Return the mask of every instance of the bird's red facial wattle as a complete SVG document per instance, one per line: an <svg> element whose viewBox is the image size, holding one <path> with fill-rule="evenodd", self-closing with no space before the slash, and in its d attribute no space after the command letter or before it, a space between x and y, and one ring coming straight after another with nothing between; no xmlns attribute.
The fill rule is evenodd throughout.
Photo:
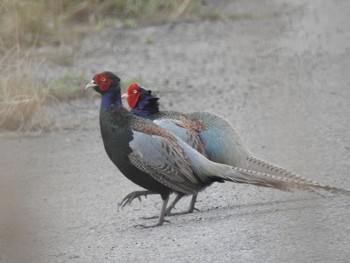
<svg viewBox="0 0 350 263"><path fill-rule="evenodd" d="M140 88L137 84L133 83L128 88L127 94L128 93L127 101L130 108L134 108L137 104L140 97L143 93L140 89Z"/></svg>
<svg viewBox="0 0 350 263"><path fill-rule="evenodd" d="M93 79L95 83L99 85L100 92L101 91L107 91L109 89L112 82L112 79L106 74L98 74L96 75L95 75L94 79Z"/></svg>

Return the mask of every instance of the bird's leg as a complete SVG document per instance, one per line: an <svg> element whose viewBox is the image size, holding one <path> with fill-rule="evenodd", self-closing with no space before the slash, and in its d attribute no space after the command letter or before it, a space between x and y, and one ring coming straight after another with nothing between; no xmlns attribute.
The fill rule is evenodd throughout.
<svg viewBox="0 0 350 263"><path fill-rule="evenodd" d="M191 200L189 208L187 210L180 212L171 213L171 211L182 197L185 195L181 193L177 193L176 197L175 198L172 203L168 206L165 212L166 217L167 216L170 216L186 214L191 213L195 210L199 211L196 207L195 209L196 198L197 200L197 195L193 195ZM141 217L141 219L154 219L158 217L156 216L153 216L149 217Z"/></svg>
<svg viewBox="0 0 350 263"><path fill-rule="evenodd" d="M197 195L193 195L191 199L190 206L188 210L188 213L191 213L195 210L199 211L199 209L195 208L195 204L197 199Z"/></svg>
<svg viewBox="0 0 350 263"><path fill-rule="evenodd" d="M125 196L118 205L118 208L121 207L123 208L124 207L128 204L130 205L135 198L138 198L141 203L141 197L143 196L147 198L147 195L153 194L157 194L156 193L148 190L143 190L145 191L134 191Z"/></svg>
<svg viewBox="0 0 350 263"><path fill-rule="evenodd" d="M167 202L168 204L169 198L169 194L164 200L163 198L163 202L160 215L157 223L153 225L136 225L136 227L148 228L155 227L163 225L164 222L169 222L170 224L170 221L169 221L164 218L166 214Z"/></svg>
<svg viewBox="0 0 350 263"><path fill-rule="evenodd" d="M191 213L195 210L199 210L195 208L196 198L197 200L197 195L193 195L191 200L189 208L187 210L180 212L170 213L171 209L173 209L175 205L183 196L182 194L178 194L174 200L168 208L166 212L166 215L170 216Z"/></svg>
<svg viewBox="0 0 350 263"><path fill-rule="evenodd" d="M184 195L180 193L177 193L177 194L175 198L171 204L170 204L166 210L166 215L171 215L171 211L175 206L178 202Z"/></svg>

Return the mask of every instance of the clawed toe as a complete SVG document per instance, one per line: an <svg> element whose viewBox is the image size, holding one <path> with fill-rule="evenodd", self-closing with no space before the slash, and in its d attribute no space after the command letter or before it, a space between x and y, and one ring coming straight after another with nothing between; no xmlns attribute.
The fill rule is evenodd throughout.
<svg viewBox="0 0 350 263"><path fill-rule="evenodd" d="M148 217L145 216L141 217L140 218L140 219L147 220L151 219L155 219L159 217L157 216L152 216Z"/></svg>
<svg viewBox="0 0 350 263"><path fill-rule="evenodd" d="M168 216L172 216L181 215L193 213L193 211L200 211L200 210L196 208L192 208L194 209L190 209L185 211L179 212L169 213L165 214Z"/></svg>
<svg viewBox="0 0 350 263"><path fill-rule="evenodd" d="M165 223L172 223L168 220L164 219L162 221L155 223L157 224L149 225L140 224L133 226L136 228L152 228L163 225Z"/></svg>
<svg viewBox="0 0 350 263"><path fill-rule="evenodd" d="M134 191L125 196L118 205L118 212L120 207L123 208L127 205L131 205L132 201L136 198L141 202L142 201L141 197L144 196L146 199L148 194L153 194L153 192L149 191Z"/></svg>

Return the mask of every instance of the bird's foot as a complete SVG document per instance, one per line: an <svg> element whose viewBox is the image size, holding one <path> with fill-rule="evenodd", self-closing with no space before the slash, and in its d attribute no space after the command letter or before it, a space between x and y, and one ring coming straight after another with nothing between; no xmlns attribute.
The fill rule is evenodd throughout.
<svg viewBox="0 0 350 263"><path fill-rule="evenodd" d="M166 213L167 216L173 216L187 214L193 213L195 211L200 211L200 210L194 207L192 208L191 208L187 210L179 212L175 212L171 213L172 212L168 211Z"/></svg>
<svg viewBox="0 0 350 263"><path fill-rule="evenodd" d="M151 219L155 219L159 217L157 216L153 216L145 217L147 216L143 216L141 217L139 218L141 219L148 220Z"/></svg>
<svg viewBox="0 0 350 263"><path fill-rule="evenodd" d="M191 213L195 211L201 212L200 211L200 210L194 207L193 206L193 210L192 208L189 213Z"/></svg>
<svg viewBox="0 0 350 263"><path fill-rule="evenodd" d="M146 196L150 194L154 194L153 192L149 191L134 191L125 196L118 205L118 211L120 207L124 208L126 205L130 205L131 204L133 200L137 198L140 202L142 201L141 198L142 196L146 198L148 197Z"/></svg>
<svg viewBox="0 0 350 263"><path fill-rule="evenodd" d="M136 228L152 228L163 225L165 223L170 223L170 221L165 219L164 219L160 221L159 221L155 224L151 225L147 225L141 224L135 225Z"/></svg>

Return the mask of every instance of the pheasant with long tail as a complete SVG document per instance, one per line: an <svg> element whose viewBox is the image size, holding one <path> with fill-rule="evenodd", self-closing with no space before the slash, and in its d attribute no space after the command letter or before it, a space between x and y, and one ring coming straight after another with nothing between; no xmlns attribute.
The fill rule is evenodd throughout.
<svg viewBox="0 0 350 263"><path fill-rule="evenodd" d="M152 120L153 122L176 135L211 161L269 174L283 178L293 180L302 183L318 185L323 189L331 192L347 194L350 192L339 188L323 185L315 181L308 179L288 170L258 158L251 153L238 134L230 124L223 118L213 113L207 112L196 112L188 113L173 111L159 111L159 98L154 95L151 90L148 90L139 85L134 83L128 87L127 93L123 94L122 98L127 99L131 112L138 116ZM140 191L135 191L126 196L122 201L122 205L129 203L135 198L139 198L143 195L150 194L150 192ZM189 206L188 210L173 214L190 213L194 211L197 195L194 195ZM184 195L178 194L173 203L168 208L166 213L169 214L176 204ZM307 189L312 192L316 189Z"/></svg>

